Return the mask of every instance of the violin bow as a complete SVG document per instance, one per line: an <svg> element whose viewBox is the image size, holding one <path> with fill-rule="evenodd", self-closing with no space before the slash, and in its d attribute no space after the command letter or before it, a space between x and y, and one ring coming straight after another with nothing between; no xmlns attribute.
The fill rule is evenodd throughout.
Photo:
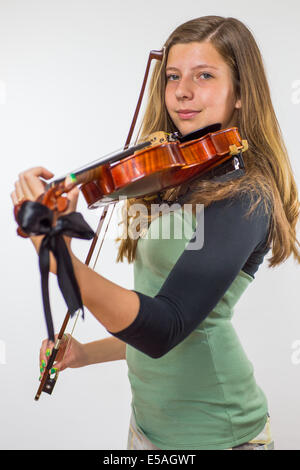
<svg viewBox="0 0 300 470"><path fill-rule="evenodd" d="M53 374L49 375L55 361L69 321L71 316L69 311L67 311L56 341L42 376L41 381L35 396L35 400L38 401L42 392L45 392L51 395L57 381L59 372L57 371ZM124 146L124 150L128 147L132 137L139 113L149 73L151 63L153 59L159 60L163 62L165 47L161 51L154 50L150 51L142 84L137 104L127 138ZM113 205L109 221L104 232L93 269L94 269L107 232L116 203L115 201L114 203L105 205L98 223L97 229L93 238L87 255L85 261L85 265L89 266L92 257L99 238L100 233L107 215L109 206ZM67 351L70 346L74 329L79 316L79 311L77 313L71 334L67 336L64 357Z"/></svg>

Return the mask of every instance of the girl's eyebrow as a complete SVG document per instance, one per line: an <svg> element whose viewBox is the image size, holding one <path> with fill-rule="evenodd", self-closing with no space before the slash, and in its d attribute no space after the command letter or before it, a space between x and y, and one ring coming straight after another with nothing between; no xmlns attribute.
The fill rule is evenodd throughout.
<svg viewBox="0 0 300 470"><path fill-rule="evenodd" d="M218 68L214 66L207 64L202 64L198 65L192 68L192 70L198 69L201 68L211 68L217 70L218 70ZM168 66L167 68L166 66L166 71L173 70L179 71L179 69L173 66Z"/></svg>

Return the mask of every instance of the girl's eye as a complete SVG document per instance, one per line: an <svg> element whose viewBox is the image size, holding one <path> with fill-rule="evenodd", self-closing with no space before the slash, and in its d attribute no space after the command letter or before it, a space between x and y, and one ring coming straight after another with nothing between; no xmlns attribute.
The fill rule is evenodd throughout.
<svg viewBox="0 0 300 470"><path fill-rule="evenodd" d="M167 81L174 81L179 80L179 75L175 74L170 74L166 76ZM204 72L203 72L196 77L197 79L202 77L203 76L204 76L203 80L209 80L207 79L213 78L211 74Z"/></svg>
<svg viewBox="0 0 300 470"><path fill-rule="evenodd" d="M178 75L174 74L170 74L166 76L168 82L169 80L172 81L176 80L180 77Z"/></svg>
<svg viewBox="0 0 300 470"><path fill-rule="evenodd" d="M202 74L198 77L204 76L209 77L207 78L203 78L206 80L209 78L212 78L212 75L208 73L202 72L204 73L200 73Z"/></svg>

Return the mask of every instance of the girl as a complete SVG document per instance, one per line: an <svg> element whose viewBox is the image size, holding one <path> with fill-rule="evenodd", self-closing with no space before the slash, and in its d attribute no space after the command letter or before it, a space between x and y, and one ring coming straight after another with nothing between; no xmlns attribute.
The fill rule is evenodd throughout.
<svg viewBox="0 0 300 470"><path fill-rule="evenodd" d="M292 255L300 262L299 246L295 229L299 214L298 195L289 160L272 104L260 52L252 35L245 25L236 19L207 15L178 26L165 43L165 57L161 68L159 63L154 69L142 132L143 136L155 131L178 132L182 136L218 122L224 128L237 126L243 139L247 140L250 149L244 153L245 172L235 177L235 172L229 177L207 175L158 195L156 199L143 198L128 201L125 210L127 216L126 229L132 227L137 220L130 209L138 203L149 209L154 202L179 203L179 209L151 218L147 233L137 238L128 236L120 242L118 260L134 261L134 290L127 290L107 280L84 265L69 249L84 304L110 333L111 337L83 345L73 339L63 359L64 348L63 344L56 365L60 370L126 358L132 393L132 414L128 439L128 449L273 449L274 445L270 430L267 398L255 380L252 364L247 358L231 323L234 306L250 283L267 253L272 250L269 267L277 266ZM43 191L42 177L48 179L54 175L40 167L23 172L16 183L12 198L14 204L23 199L35 200ZM203 243L194 244L193 233L199 226L196 208L200 204L204 205ZM190 204L194 210L186 213L190 229L180 239L173 234L182 223L184 205ZM79 190L69 192L70 210L75 210ZM168 240L163 236L162 225L167 219L172 231ZM45 362L48 343L46 339L41 346L40 360ZM37 251L42 237L31 237ZM55 272L55 263L52 258L51 270Z"/></svg>

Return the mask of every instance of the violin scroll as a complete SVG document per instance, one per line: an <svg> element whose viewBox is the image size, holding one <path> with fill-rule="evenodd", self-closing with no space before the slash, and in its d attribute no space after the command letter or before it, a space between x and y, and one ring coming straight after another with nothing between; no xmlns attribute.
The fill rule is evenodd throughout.
<svg viewBox="0 0 300 470"><path fill-rule="evenodd" d="M54 212L56 215L64 213L68 209L69 203L68 198L61 195L68 192L74 187L74 183L66 187L61 183L57 186L54 186L49 189L38 198L36 202L38 202L44 205ZM14 206L14 216L17 223L18 223L17 234L23 238L27 238L31 235L28 234L20 227L19 222L19 213L23 204L27 201L23 200Z"/></svg>

